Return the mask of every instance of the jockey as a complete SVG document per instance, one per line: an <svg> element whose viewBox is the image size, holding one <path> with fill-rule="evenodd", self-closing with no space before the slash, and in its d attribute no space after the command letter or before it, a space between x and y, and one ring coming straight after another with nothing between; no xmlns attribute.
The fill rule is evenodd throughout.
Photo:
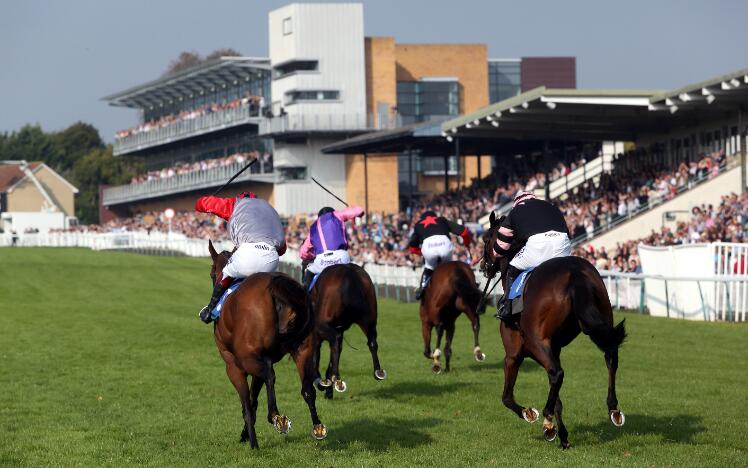
<svg viewBox="0 0 748 468"><path fill-rule="evenodd" d="M461 225L446 219L429 210L424 212L414 228L410 239L409 246L410 253L422 255L425 263L420 282L420 286L416 291L416 299L420 300L434 270L442 262L452 260L452 244L448 234L460 236L465 247L469 247L472 239L467 228Z"/></svg>
<svg viewBox="0 0 748 468"><path fill-rule="evenodd" d="M318 219L311 225L309 234L304 241L300 250L300 255L303 262L307 266L304 275L303 281L305 289L309 289L314 277L323 271L326 267L336 264L348 264L351 260L347 251L348 245L345 226L346 221L362 216L364 212L363 208L355 206L340 210L334 210L330 207L324 207L318 211Z"/></svg>
<svg viewBox="0 0 748 468"><path fill-rule="evenodd" d="M499 304L496 317L505 321L511 319L511 301L507 300L508 292L514 281L522 271L534 268L551 258L562 257L571 255L571 245L567 224L561 211L550 202L538 199L531 192L520 191L515 197L511 211L500 225L496 243L494 249L497 257L505 257L511 252L517 252L509 263L506 275L506 291Z"/></svg>
<svg viewBox="0 0 748 468"><path fill-rule="evenodd" d="M286 250L284 231L278 214L268 202L258 198L251 192L244 192L233 198L224 198L209 196L199 198L194 206L196 211L214 214L228 221L227 228L232 241L236 248L222 272L222 279L215 285L209 304L200 311L200 319L207 324L212 321L211 312L224 292L235 279L245 278L257 272L275 272L279 262L279 256L284 254Z"/></svg>

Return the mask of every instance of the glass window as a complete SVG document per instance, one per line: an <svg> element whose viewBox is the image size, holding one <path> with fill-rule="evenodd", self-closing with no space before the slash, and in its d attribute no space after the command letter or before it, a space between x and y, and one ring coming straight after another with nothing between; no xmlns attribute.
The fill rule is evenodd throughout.
<svg viewBox="0 0 748 468"><path fill-rule="evenodd" d="M488 62L489 94L491 104L517 95L521 93L521 63L517 60L493 60Z"/></svg>
<svg viewBox="0 0 748 468"><path fill-rule="evenodd" d="M292 33L292 26L291 17L288 17L283 19L282 23L282 27L283 35L288 35Z"/></svg>
<svg viewBox="0 0 748 468"><path fill-rule="evenodd" d="M292 91L286 92L286 104L292 104L299 101L322 101L339 100L339 91L335 90L304 90L302 91Z"/></svg>
<svg viewBox="0 0 748 468"><path fill-rule="evenodd" d="M397 82L397 105L398 111L403 117L403 123L426 121L436 117L459 115L459 84L455 81L418 81L416 82Z"/></svg>
<svg viewBox="0 0 748 468"><path fill-rule="evenodd" d="M297 60L280 64L273 67L273 76L275 80L298 72L306 72L317 71L319 67L318 60Z"/></svg>

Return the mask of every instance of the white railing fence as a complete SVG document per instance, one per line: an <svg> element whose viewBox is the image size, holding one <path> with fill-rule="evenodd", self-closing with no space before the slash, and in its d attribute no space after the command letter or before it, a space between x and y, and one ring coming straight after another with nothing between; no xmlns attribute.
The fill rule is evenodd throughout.
<svg viewBox="0 0 748 468"><path fill-rule="evenodd" d="M637 274L601 271L613 308L634 310L656 316L694 320L748 322L748 244L716 243L687 246L688 255L673 255L672 251L680 248L657 248L640 246L644 264L655 259L664 269L664 273L656 272ZM82 247L97 250L120 250L152 255L204 257L208 256L207 241L173 233L122 232L118 233L69 232L42 234L23 234L15 238L8 234L0 235L0 247ZM415 300L413 293L420 279L421 268L373 264L362 264L377 287L378 297L410 302ZM290 249L281 259L281 270L300 278L300 259L297 251ZM662 250L688 264L690 268L675 269ZM713 274L708 274L706 269L699 266L699 260L707 258L717 263ZM229 241L213 242L217 250L232 250L233 246ZM502 293L500 284L490 296L489 303L495 304ZM690 271L698 272L704 276L684 276L669 274L669 272ZM487 280L476 270L476 279L482 286ZM659 257L650 254L658 249L660 253Z"/></svg>

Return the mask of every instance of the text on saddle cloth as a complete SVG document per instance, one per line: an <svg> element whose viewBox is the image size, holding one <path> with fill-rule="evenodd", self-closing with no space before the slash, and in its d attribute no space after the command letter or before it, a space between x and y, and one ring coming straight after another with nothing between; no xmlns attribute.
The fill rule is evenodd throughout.
<svg viewBox="0 0 748 468"><path fill-rule="evenodd" d="M509 300L513 300L518 297L522 296L525 283L530 274L535 268L531 268L522 272L514 281L509 290L508 297Z"/></svg>
<svg viewBox="0 0 748 468"><path fill-rule="evenodd" d="M231 284L224 292L219 300L217 304L211 312L211 316L213 320L217 320L220 316L221 311L224 303L231 294L238 289L242 282L243 282L244 278L235 279Z"/></svg>

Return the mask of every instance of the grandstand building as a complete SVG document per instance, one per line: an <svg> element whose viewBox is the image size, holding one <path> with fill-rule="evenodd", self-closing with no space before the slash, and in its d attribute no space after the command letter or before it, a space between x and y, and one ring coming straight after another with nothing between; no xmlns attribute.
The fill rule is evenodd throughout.
<svg viewBox="0 0 748 468"><path fill-rule="evenodd" d="M489 60L486 44L400 44L390 37L364 37L362 4L291 4L269 13L269 49L268 58L226 57L104 97L110 105L139 109L143 121L135 128L118 132L113 149L117 157L141 157L150 173L128 185L103 188L102 204L118 217L162 208L191 209L195 196L221 185L251 158L261 159L247 174L242 174L230 191L251 190L270 200L282 215L308 213L332 202L329 196L310 181L313 176L349 202L364 205L371 211L396 212L404 202L404 192L411 196L441 191L443 175L446 171L450 188L469 184L473 178L490 172L492 159L488 156L461 161L446 153L427 157L405 151L369 158L364 154L323 154L322 147L371 131L438 122L480 109L494 100L516 95L537 82L560 88L576 86L576 66L574 57L532 58Z"/></svg>

